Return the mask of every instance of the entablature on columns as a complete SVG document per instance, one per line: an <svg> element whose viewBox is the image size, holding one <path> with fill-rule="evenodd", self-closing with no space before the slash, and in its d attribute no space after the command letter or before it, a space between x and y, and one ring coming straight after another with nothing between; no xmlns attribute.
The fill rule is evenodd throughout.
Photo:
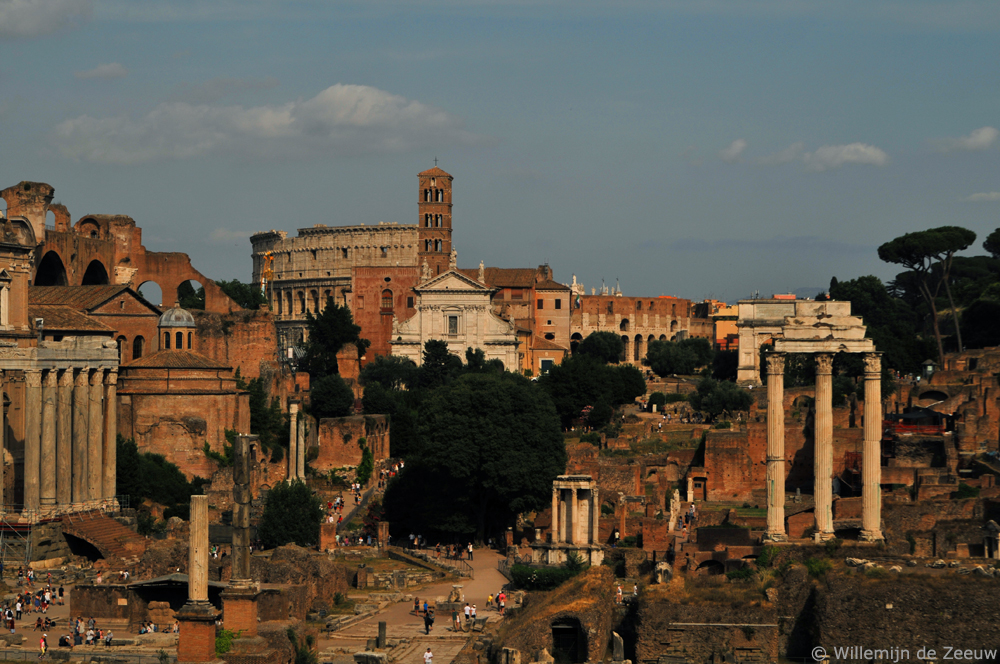
<svg viewBox="0 0 1000 664"><path fill-rule="evenodd" d="M840 352L851 353L869 353L875 351L874 343L871 339L839 340L786 339L775 339L774 344L774 352L811 354L824 353L836 354Z"/></svg>

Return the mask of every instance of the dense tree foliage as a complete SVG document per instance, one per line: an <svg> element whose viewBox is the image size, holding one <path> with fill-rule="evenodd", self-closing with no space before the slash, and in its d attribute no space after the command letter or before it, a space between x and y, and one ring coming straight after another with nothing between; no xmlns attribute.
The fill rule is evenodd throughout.
<svg viewBox="0 0 1000 664"><path fill-rule="evenodd" d="M289 417L282 412L279 398L269 396L264 380L260 377L245 381L241 376L238 368L235 375L238 388L249 392L250 426L250 433L258 435L262 447L270 452L272 461L276 462L282 459L289 443Z"/></svg>
<svg viewBox="0 0 1000 664"><path fill-rule="evenodd" d="M704 378L699 384L696 391L689 396L689 401L695 410L705 413L708 421L712 421L721 415L747 411L752 403L753 398L750 392L728 381L719 381L709 378Z"/></svg>
<svg viewBox="0 0 1000 664"><path fill-rule="evenodd" d="M592 333L580 342L576 349L576 354L589 356L601 362L608 363L619 363L624 353L624 344L620 336L612 332L602 331Z"/></svg>
<svg viewBox="0 0 1000 664"><path fill-rule="evenodd" d="M489 533L499 533L512 524L517 513L541 509L550 501L552 480L565 469L566 455L557 414L545 391L517 374L484 372L465 374L429 393L420 410L419 431L421 445L408 457L405 469L390 485L384 501L389 520L426 533L450 534L456 537L482 539Z"/></svg>
<svg viewBox="0 0 1000 664"><path fill-rule="evenodd" d="M344 380L337 374L328 374L312 382L310 392L310 412L316 419L344 417L353 413L355 400L353 392Z"/></svg>
<svg viewBox="0 0 1000 664"><path fill-rule="evenodd" d="M189 482L181 470L162 455L145 452L140 453L134 439L126 439L119 434L116 441L116 472L117 478L116 495L129 496L129 505L133 508L138 508L146 499L168 508L170 514L187 518L190 496L200 492L207 480L196 478L193 482Z"/></svg>
<svg viewBox="0 0 1000 664"><path fill-rule="evenodd" d="M641 371L630 365L608 365L589 355L579 353L565 359L561 364L552 367L549 373L539 378L538 383L550 396L564 428L570 427L575 419L580 418L585 407L599 408L603 413L608 408L631 402L645 393L646 387Z"/></svg>
<svg viewBox="0 0 1000 664"><path fill-rule="evenodd" d="M463 364L460 358L449 351L447 342L440 340L430 340L425 343L420 371L418 377L420 387L426 389L434 389L442 386L454 379L463 372Z"/></svg>
<svg viewBox="0 0 1000 664"><path fill-rule="evenodd" d="M291 483L284 481L276 485L268 492L265 506L258 529L259 537L266 548L272 548L290 543L305 547L315 546L319 540L320 525L323 515L323 511L320 499L300 480L296 480Z"/></svg>
<svg viewBox="0 0 1000 664"><path fill-rule="evenodd" d="M340 306L329 300L324 310L317 315L307 312L308 338L304 345L304 356L299 368L308 372L313 380L332 374L338 374L337 354L345 344L352 343L357 344L359 356L364 354L371 342L360 337L361 328L354 323L350 310L345 306Z"/></svg>
<svg viewBox="0 0 1000 664"><path fill-rule="evenodd" d="M952 318L955 322L959 351L963 347L958 315L949 283L954 254L971 246L976 237L974 231L954 226L944 226L923 231L906 234L883 244L878 249L878 256L884 261L901 265L913 272L921 295L930 308L932 324L940 358L945 356L938 316L937 297L943 285L952 313Z"/></svg>
<svg viewBox="0 0 1000 664"><path fill-rule="evenodd" d="M221 280L215 282L222 290L242 308L250 310L257 310L267 301L265 296L259 287L254 284L244 283L234 279L230 281Z"/></svg>
<svg viewBox="0 0 1000 664"><path fill-rule="evenodd" d="M408 388L416 385L416 378L418 374L418 367L412 360L395 355L383 356L379 355L362 367L359 378L361 384L367 388L370 384L377 383L388 390L398 390Z"/></svg>
<svg viewBox="0 0 1000 664"><path fill-rule="evenodd" d="M205 310L205 290L202 286L196 290L190 281L184 281L179 286L177 290L177 298L178 304L182 309ZM162 304L166 305L167 301Z"/></svg>
<svg viewBox="0 0 1000 664"><path fill-rule="evenodd" d="M983 246L990 255L995 259L1000 259L1000 229L996 229L987 236L983 243Z"/></svg>
<svg viewBox="0 0 1000 664"><path fill-rule="evenodd" d="M692 375L697 368L711 364L714 353L711 342L703 338L689 338L677 342L669 341L650 341L643 363L650 367L653 372L662 377L673 375Z"/></svg>

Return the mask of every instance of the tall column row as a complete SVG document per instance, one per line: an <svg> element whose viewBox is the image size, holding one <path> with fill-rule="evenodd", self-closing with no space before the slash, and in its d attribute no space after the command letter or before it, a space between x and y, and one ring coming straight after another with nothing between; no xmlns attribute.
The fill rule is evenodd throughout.
<svg viewBox="0 0 1000 664"><path fill-rule="evenodd" d="M304 447L304 441L300 441L299 402L294 400L289 400L290 434L288 458L287 475L289 482L293 479L300 478L304 479L304 466L302 475L299 474L299 467L298 462L300 446ZM304 465L304 453L303 455L303 467Z"/></svg>
<svg viewBox="0 0 1000 664"><path fill-rule="evenodd" d="M116 488L116 370L83 368L77 369L25 370L24 510L50 512L99 506L102 502L113 500Z"/></svg>
<svg viewBox="0 0 1000 664"><path fill-rule="evenodd" d="M597 537L600 508L598 501L598 492L596 488L570 487L553 487L552 500L552 544L562 543L580 545L593 544Z"/></svg>

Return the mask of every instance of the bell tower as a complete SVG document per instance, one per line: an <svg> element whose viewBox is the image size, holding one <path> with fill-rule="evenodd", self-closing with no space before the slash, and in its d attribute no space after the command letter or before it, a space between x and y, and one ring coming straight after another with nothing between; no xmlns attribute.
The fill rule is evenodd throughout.
<svg viewBox="0 0 1000 664"><path fill-rule="evenodd" d="M448 270L452 245L452 176L436 166L419 174L418 203L419 216L418 223L418 262L421 269L425 261L429 265L431 275L435 276Z"/></svg>

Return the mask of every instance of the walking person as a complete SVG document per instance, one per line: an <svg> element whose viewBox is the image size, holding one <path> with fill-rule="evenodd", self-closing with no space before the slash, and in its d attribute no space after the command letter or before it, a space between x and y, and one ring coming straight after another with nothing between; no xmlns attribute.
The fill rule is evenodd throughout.
<svg viewBox="0 0 1000 664"><path fill-rule="evenodd" d="M39 648L40 650L38 659L42 659L45 658L48 650L47 634L43 634L39 642Z"/></svg>
<svg viewBox="0 0 1000 664"><path fill-rule="evenodd" d="M433 655L429 646L423 656L424 664L432 664Z"/></svg>
<svg viewBox="0 0 1000 664"><path fill-rule="evenodd" d="M473 544L470 542L467 547L468 556L468 560L471 561L473 560Z"/></svg>

